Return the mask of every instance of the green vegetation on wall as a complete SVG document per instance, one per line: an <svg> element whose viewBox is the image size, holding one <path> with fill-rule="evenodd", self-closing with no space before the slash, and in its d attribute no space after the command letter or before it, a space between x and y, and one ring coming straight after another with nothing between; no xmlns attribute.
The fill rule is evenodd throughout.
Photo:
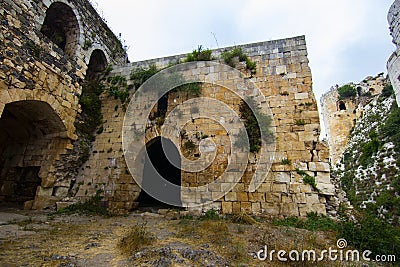
<svg viewBox="0 0 400 267"><path fill-rule="evenodd" d="M106 81L109 85L107 91L109 95L114 97L114 99L120 99L122 104L124 104L128 98L129 96L129 90L125 77L119 76L116 76L112 77L108 77Z"/></svg>
<svg viewBox="0 0 400 267"><path fill-rule="evenodd" d="M148 69L141 68L131 73L131 79L133 80L134 86L136 90L146 81L151 77L160 71L158 69L155 65L150 65Z"/></svg>
<svg viewBox="0 0 400 267"><path fill-rule="evenodd" d="M252 72L251 73L255 74L256 72L256 63L251 61L246 54L245 55L241 48L237 47L229 51L224 51L221 56L225 63L230 66L234 68L235 66L235 60L233 59L237 58L239 62L245 62L246 64L246 69L250 70Z"/></svg>
<svg viewBox="0 0 400 267"><path fill-rule="evenodd" d="M354 87L354 86L347 84L349 85L344 85L338 88L339 97L339 101L340 100L348 98L357 96L357 91Z"/></svg>
<svg viewBox="0 0 400 267"><path fill-rule="evenodd" d="M197 49L187 55L185 62L204 61L211 61L212 59L212 51L209 49L204 49L202 45L199 45Z"/></svg>
<svg viewBox="0 0 400 267"><path fill-rule="evenodd" d="M303 177L303 181L305 185L306 184L311 185L311 186L314 190L318 192L320 191L317 187L315 178L306 173L305 171L297 169L296 172Z"/></svg>
<svg viewBox="0 0 400 267"><path fill-rule="evenodd" d="M239 107L240 116L244 123L246 129L250 147L250 152L257 153L261 149L262 141L269 142L273 139L273 134L270 129L272 122L271 117L261 112L253 98L249 98L245 101L242 101ZM240 132L238 137L238 141L234 144L238 147L243 147L245 144L243 137L244 133ZM262 140L262 135L265 138Z"/></svg>
<svg viewBox="0 0 400 267"><path fill-rule="evenodd" d="M79 134L86 136L90 141L94 141L94 134L96 130L102 123L103 118L101 111L101 101L99 97L104 90L104 86L99 81L93 80L95 81L85 81L82 86L82 94L80 98L79 103L81 106L82 112L80 116L83 122L81 123L76 123L75 125Z"/></svg>

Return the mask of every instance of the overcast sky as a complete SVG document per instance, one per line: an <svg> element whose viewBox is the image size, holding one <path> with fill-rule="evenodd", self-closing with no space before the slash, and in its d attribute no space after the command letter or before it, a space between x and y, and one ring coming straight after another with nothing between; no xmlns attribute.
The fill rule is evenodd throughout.
<svg viewBox="0 0 400 267"><path fill-rule="evenodd" d="M388 30L387 13L394 0L224 0L149 0L145 1L129 0L93 0L103 14L109 25L116 34L121 33L129 48L129 57L131 62L189 52L201 45L207 48L215 48L305 35L314 85L313 89L317 99L333 85L337 84L341 85L352 81L359 82L367 76L383 72L387 73L386 63L390 55L395 49Z"/></svg>

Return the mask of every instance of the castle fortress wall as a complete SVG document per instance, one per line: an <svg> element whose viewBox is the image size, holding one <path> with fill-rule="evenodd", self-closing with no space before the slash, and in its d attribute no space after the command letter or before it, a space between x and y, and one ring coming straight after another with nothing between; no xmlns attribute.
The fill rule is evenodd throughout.
<svg viewBox="0 0 400 267"><path fill-rule="evenodd" d="M81 112L78 102L91 58L101 53L107 64L113 65L111 76L124 76L131 85L130 73L140 67L145 68L152 64L162 67L186 57L182 55L126 64L126 54L119 41L87 1L40 1L4 0L0 7L1 28L0 43L0 202L24 200L22 194L16 194L20 187L34 189L34 200L28 208L41 209L73 199L83 201L101 191L111 212L121 213L136 207L141 190L128 171L122 151L121 131L125 112L119 100L109 96L107 92L101 95L104 131L96 136L88 161L79 170L75 185L76 195L71 195L72 180L58 167L64 157L70 154L77 136L74 125L77 114ZM245 79L251 79L266 97L265 104L272 110L276 140L276 153L271 169L265 180L255 192L250 192L248 183L252 176L258 155L251 156L245 174L230 192L207 207L218 209L225 213L249 212L262 214L304 216L309 212L314 211L324 214L332 210L328 204L334 196L334 187L331 183L327 148L318 141L320 131L318 110L312 89L312 82L304 36L292 38L239 46L257 65L257 75L251 76L242 69ZM219 125L208 120L197 120L186 129L189 136L194 136L199 130L213 138L218 154L212 165L202 173L196 174L181 172L182 184L196 186L217 178L223 172L231 152L227 147L226 134ZM225 103L237 112L240 100L222 87L204 84L201 91L205 95ZM168 100L167 114L177 105L186 99L184 95L171 94ZM145 139L151 142L160 135L160 129L155 125L147 130ZM304 175L297 174L300 169L315 179L319 192L303 181ZM183 202L196 202L206 195L181 195ZM27 184L34 184L36 178L40 178L38 186L29 188ZM212 51L216 58L224 49ZM211 70L211 74L220 75L217 69ZM286 158L290 163L284 164Z"/></svg>
<svg viewBox="0 0 400 267"><path fill-rule="evenodd" d="M276 136L276 151L271 170L262 185L254 192L249 192L248 183L252 176L255 164L254 159L250 158L246 173L233 189L226 195L204 209L214 208L226 213L250 212L258 214L304 216L309 212L327 213L327 204L334 194L334 186L330 180L329 154L327 148L318 141L320 130L318 109L312 90L311 72L308 64L306 44L304 36L293 38L239 46L250 59L257 63L257 73L252 77L244 71L243 74L253 81L266 98L266 104L272 111ZM134 207L141 190L129 173L127 166L123 159L121 135L124 113L119 100L103 97L104 132L96 137L93 147L94 153L85 165L78 180L81 184L77 197L85 198L99 188L103 189L111 211L118 213ZM187 125L186 132L188 136L195 136L198 131L212 137L219 153L211 167L200 173L195 174L182 172L182 186L198 186L214 180L224 171L230 151L226 149L227 133L216 124L206 120L197 120L191 125ZM132 85L131 74L139 68L147 68L154 64L159 68L166 67L186 58L186 54L132 63L122 66L114 66L110 76L123 76ZM201 96L211 97L228 105L237 112L240 100L229 92L225 88L209 84L203 84ZM168 114L174 107L187 100L186 96L178 93L169 94ZM303 181L304 176L298 174L297 170L302 170L315 179L319 193ZM160 135L160 128L155 125L146 131L146 140L150 142ZM206 194L182 195L182 201L196 202ZM209 75L219 77L218 69L212 69ZM224 49L213 50L213 55L217 58ZM291 164L282 164L283 159L289 159ZM190 115L191 110L185 110L183 116ZM142 105L153 105L156 103L148 103Z"/></svg>

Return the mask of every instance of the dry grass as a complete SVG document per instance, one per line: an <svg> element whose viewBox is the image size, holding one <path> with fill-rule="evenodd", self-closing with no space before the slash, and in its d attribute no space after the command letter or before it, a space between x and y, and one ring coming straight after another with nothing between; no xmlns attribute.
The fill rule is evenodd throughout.
<svg viewBox="0 0 400 267"><path fill-rule="evenodd" d="M245 213L238 213L240 214L236 214L231 217L231 221L235 223L244 224L253 225L257 223L257 222L254 218L249 215Z"/></svg>
<svg viewBox="0 0 400 267"><path fill-rule="evenodd" d="M151 245L155 240L156 239L154 235L148 231L147 232L146 225L144 224L136 224L129 230L125 236L120 239L117 245L119 249L123 254L127 255L131 255L138 251L138 250L144 246Z"/></svg>

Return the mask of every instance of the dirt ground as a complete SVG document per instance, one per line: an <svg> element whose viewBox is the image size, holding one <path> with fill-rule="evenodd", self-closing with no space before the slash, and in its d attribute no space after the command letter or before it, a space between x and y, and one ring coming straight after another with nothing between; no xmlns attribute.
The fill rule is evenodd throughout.
<svg viewBox="0 0 400 267"><path fill-rule="evenodd" d="M0 266L164 266L308 266L342 266L341 264L323 263L279 263L276 258L274 262L261 261L256 258L256 252L268 245L268 249L284 249L289 251L293 249L326 249L336 246L336 237L334 233L326 232L312 232L305 230L274 226L267 220L251 225L233 223L228 220L200 220L189 216L179 218L178 212L163 212L162 214L147 212L133 212L124 216L116 217L108 217L81 215L56 215L44 212L24 211L12 209L0 212ZM124 254L118 245L120 241L133 227L141 226L149 236L154 236L152 244Z"/></svg>

